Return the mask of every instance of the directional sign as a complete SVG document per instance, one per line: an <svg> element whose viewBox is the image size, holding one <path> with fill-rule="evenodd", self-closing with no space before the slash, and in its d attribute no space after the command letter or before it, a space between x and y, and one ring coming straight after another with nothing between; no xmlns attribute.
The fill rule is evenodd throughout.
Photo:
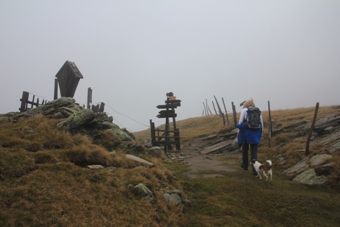
<svg viewBox="0 0 340 227"><path fill-rule="evenodd" d="M165 109L169 108L169 109L173 108L177 108L179 106L175 104L169 104L167 105L158 105L157 108L160 109Z"/></svg>
<svg viewBox="0 0 340 227"><path fill-rule="evenodd" d="M178 106L181 106L181 100L166 100L165 102L166 104L170 104Z"/></svg>
<svg viewBox="0 0 340 227"><path fill-rule="evenodd" d="M173 114L176 112L173 110L163 110L159 111L159 114L164 115L169 114Z"/></svg>
<svg viewBox="0 0 340 227"><path fill-rule="evenodd" d="M177 117L177 114L173 113L168 113L170 114L166 113L168 114L159 114L158 113L157 118L162 118L173 117Z"/></svg>

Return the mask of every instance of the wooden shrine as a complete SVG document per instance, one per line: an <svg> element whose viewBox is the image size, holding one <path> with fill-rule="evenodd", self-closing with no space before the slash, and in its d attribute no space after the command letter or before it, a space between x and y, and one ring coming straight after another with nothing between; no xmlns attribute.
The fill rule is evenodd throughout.
<svg viewBox="0 0 340 227"><path fill-rule="evenodd" d="M68 61L66 61L56 75L55 84L55 90L54 99L58 98L57 88L59 83L60 93L63 98L64 97L73 97L74 95L80 79L84 79L81 73L77 67L74 62Z"/></svg>
<svg viewBox="0 0 340 227"><path fill-rule="evenodd" d="M166 152L173 149L173 145L175 144L176 150L180 150L180 134L179 130L176 126L176 118L177 114L175 113L175 109L181 105L181 100L177 100L173 94L174 93L170 92L166 94L167 98L164 105L158 105L157 108L161 110L157 116L159 118L165 118L165 128L164 130L157 128L156 130L154 123L150 119L151 138L152 146L164 146L164 151ZM170 122L170 118L172 118L172 128Z"/></svg>

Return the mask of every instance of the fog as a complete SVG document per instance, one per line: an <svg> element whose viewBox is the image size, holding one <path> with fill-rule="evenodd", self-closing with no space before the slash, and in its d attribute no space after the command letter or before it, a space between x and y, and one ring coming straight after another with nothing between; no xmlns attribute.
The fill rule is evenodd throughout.
<svg viewBox="0 0 340 227"><path fill-rule="evenodd" d="M79 83L74 97L79 105L86 105L88 87L93 89L93 104L105 102L105 112L114 118L114 123L133 132L147 129L151 118L157 125L164 124L166 120L155 117L159 111L156 106L165 103L167 92L173 92L182 105L176 109L177 120L202 116L203 102L207 101L211 109L215 95L221 106L223 97L228 111L231 112L231 102L235 103L238 112L242 109L238 104L249 98L253 98L256 105L265 111L269 100L272 110L315 106L318 101L320 106L339 105L340 60L340 1L334 0L315 1L311 0L289 1L143 1L38 1L0 0L0 93L1 97L0 114L19 110L22 92L27 91L39 98L49 101L53 100L55 76L66 60L74 62L84 77Z"/></svg>

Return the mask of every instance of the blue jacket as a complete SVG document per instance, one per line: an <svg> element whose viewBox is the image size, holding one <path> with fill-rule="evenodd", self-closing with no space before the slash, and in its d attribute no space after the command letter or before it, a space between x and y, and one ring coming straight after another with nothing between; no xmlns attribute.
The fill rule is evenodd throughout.
<svg viewBox="0 0 340 227"><path fill-rule="evenodd" d="M239 129L238 144L241 145L244 143L251 144L259 144L260 142L261 137L262 133L262 129L258 129L254 130L255 129L249 129L245 128L245 126L243 122L242 124L238 124L237 127Z"/></svg>

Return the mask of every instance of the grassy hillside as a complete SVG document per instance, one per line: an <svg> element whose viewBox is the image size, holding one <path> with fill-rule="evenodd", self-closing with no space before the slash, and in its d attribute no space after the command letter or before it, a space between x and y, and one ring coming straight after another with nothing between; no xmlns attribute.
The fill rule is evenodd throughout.
<svg viewBox="0 0 340 227"><path fill-rule="evenodd" d="M310 186L291 181L281 172L305 157L304 149L306 144L306 138L298 139L288 133L281 133L272 137L270 149L268 145L268 137L266 128L259 148L259 159L264 160L268 158L274 161L274 181L270 184L260 181L248 172L242 170L239 166L241 162L241 155L232 155L221 158L222 162L231 167L239 168L239 173L221 173L225 177L209 178L188 178L186 174L189 167L178 163L171 163L166 165L180 179L184 181L184 189L188 196L193 201L190 207L186 207L185 214L184 226L337 226L340 221L339 215L340 209L340 183L340 153L333 154L334 162L334 171L328 183L322 186ZM190 139L195 136L208 135L229 132L235 127L231 126L224 126L222 119L218 116L206 116L176 122L181 134L184 148L183 153L190 144ZM312 122L315 107L307 108L276 110L271 112L272 121L274 130L287 126L300 121ZM318 113L318 119L333 114L340 115L340 106L330 106L328 107L320 107ZM134 134L141 141L150 136L148 131L143 131ZM312 154L322 153L326 148L317 146L311 149ZM287 160L284 165L280 166L277 156L279 154L286 156ZM266 127L268 122L268 111L262 112ZM233 123L233 118L229 115L229 120Z"/></svg>
<svg viewBox="0 0 340 227"><path fill-rule="evenodd" d="M162 195L166 190L182 189L180 184L175 180L172 173L161 164L161 159L145 157L155 164L154 168L141 167L139 163L126 159L125 155L126 151L120 150L109 152L102 147L93 144L88 137L81 135L72 135L55 127L58 121L49 119L41 115L37 115L29 120L20 119L18 123L1 122L0 134L0 226L158 226L177 225L183 218L179 207L167 203L162 199ZM151 202L134 193L133 187L141 182L145 185L155 194L155 199ZM93 170L85 167L89 165L103 165L105 169Z"/></svg>
<svg viewBox="0 0 340 227"><path fill-rule="evenodd" d="M39 114L27 120L20 119L18 123L0 122L0 226L338 226L340 219L339 177L340 159L338 154L333 154L337 171L333 173L333 181L323 186L306 186L289 180L279 169L275 169L274 181L270 184L260 181L249 173L239 168L240 159L236 156L225 157L220 160L227 165L238 167L240 171L232 173L223 173L223 177L213 178L187 178L188 166L175 162L169 162L165 157L157 158L148 156L142 151L135 154L155 163L155 168L149 168L125 158L125 153L134 152L127 150L117 150L110 153L102 147L93 144L88 137L80 135L72 135L56 128L57 120L49 119ZM224 126L221 118L217 116L207 116L178 121L177 125L181 132L183 152L188 148L193 137L231 131L234 127ZM259 156L273 158L279 152L289 153L287 157L295 161L304 156L297 151L304 146L304 142L292 140L289 135L281 134L272 138L273 148L266 147L266 130L260 148ZM273 127L278 128L302 120L311 121L314 113L314 107L298 109L272 111ZM183 208L166 202L162 197L164 192L179 189L191 202ZM153 201L146 200L130 189L139 183L143 183L156 195ZM331 114L340 114L340 107L320 107L318 118ZM150 131L135 132L136 140L141 142L150 137ZM89 165L99 165L104 165L105 169L93 170L85 167ZM263 110L263 117L267 123L268 113ZM286 145L279 148L274 147L282 142ZM232 115L228 119L233 122Z"/></svg>

